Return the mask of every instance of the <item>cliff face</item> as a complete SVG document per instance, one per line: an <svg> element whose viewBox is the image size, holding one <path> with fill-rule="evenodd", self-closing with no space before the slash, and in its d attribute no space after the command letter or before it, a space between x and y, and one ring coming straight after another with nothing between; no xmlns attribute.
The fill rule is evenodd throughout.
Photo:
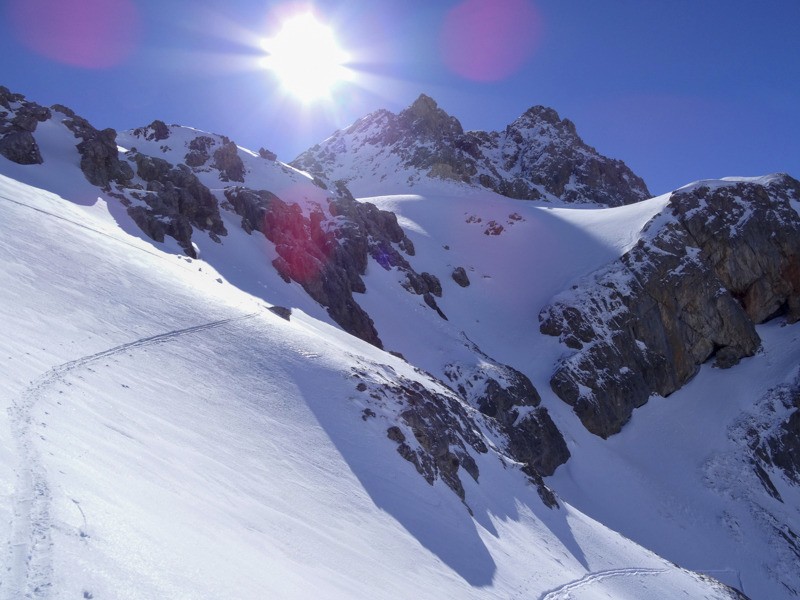
<svg viewBox="0 0 800 600"><path fill-rule="evenodd" d="M540 314L540 331L557 337L574 352L559 362L550 384L559 397L572 406L588 430L605 438L619 431L635 408L645 403L651 394L668 395L684 385L705 361L713 358L717 367L729 367L758 350L760 341L753 325L782 314L790 323L800 319L800 217L790 202L800 200L800 183L788 176L775 176L755 181L739 181L712 187L700 185L673 194L667 207L646 226L637 245L618 260L581 281L576 287L557 296Z"/></svg>
<svg viewBox="0 0 800 600"><path fill-rule="evenodd" d="M551 108L533 106L501 132L465 132L457 119L447 114L429 97L422 95L411 106L396 115L384 110L373 113L300 155L293 163L297 167L333 180L343 180L359 196L399 193L392 186L413 187L429 180L453 182L491 190L511 198L553 200L614 206L641 201L650 195L643 181L620 161L604 157L580 139L572 122L562 118Z"/></svg>

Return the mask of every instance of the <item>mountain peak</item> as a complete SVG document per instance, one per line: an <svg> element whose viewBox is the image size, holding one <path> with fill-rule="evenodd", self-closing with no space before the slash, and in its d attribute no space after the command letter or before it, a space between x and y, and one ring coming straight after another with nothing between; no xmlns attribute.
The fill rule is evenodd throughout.
<svg viewBox="0 0 800 600"><path fill-rule="evenodd" d="M433 98L422 93L412 104L397 115L386 111L378 111L302 154L291 164L332 180L346 180L352 192L362 197L405 192L409 186L431 181L488 190L516 199L557 201L615 206L640 201L650 196L646 186L623 162L604 157L580 139L572 122L561 118L555 110L539 105L533 106L501 132L464 131L461 123L438 106Z"/></svg>
<svg viewBox="0 0 800 600"><path fill-rule="evenodd" d="M421 92L418 97L409 107L410 110L416 110L421 109L430 110L434 110L438 108L437 102L431 97Z"/></svg>
<svg viewBox="0 0 800 600"><path fill-rule="evenodd" d="M535 105L526 110L515 122L516 124L535 125L544 123L565 131L576 136L577 132L574 123L568 119L562 119L559 115L557 111L552 108L540 105Z"/></svg>
<svg viewBox="0 0 800 600"><path fill-rule="evenodd" d="M424 94L422 94L407 108L398 115L400 122L409 127L414 134L424 139L435 138L439 139L463 134L463 128L458 120L447 113L439 107L434 99Z"/></svg>

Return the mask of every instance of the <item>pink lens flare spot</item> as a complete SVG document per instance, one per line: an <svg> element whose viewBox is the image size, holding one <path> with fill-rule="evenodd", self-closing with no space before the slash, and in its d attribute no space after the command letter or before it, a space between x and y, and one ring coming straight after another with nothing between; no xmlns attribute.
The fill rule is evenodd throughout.
<svg viewBox="0 0 800 600"><path fill-rule="evenodd" d="M508 77L520 69L532 55L540 39L541 19L531 3L526 0L465 0L447 13L441 35L441 45L444 62L454 72L468 79L485 82L498 81Z"/></svg>
<svg viewBox="0 0 800 600"><path fill-rule="evenodd" d="M109 68L128 58L135 49L139 31L139 14L132 0L10 0L7 9L8 18L19 41L33 51L45 57L68 65L91 69Z"/></svg>

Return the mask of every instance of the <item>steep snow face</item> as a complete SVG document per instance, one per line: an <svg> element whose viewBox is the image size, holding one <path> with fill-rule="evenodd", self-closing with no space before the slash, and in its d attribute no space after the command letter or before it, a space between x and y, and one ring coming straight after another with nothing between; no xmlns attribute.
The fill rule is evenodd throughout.
<svg viewBox="0 0 800 600"><path fill-rule="evenodd" d="M405 193L410 187L420 193L433 189L451 193L468 193L470 189L488 189L512 198L545 200L555 202L597 204L614 206L640 201L650 196L645 184L620 161L604 157L581 140L571 122L560 118L554 110L539 106L533 107L501 132L464 132L459 122L439 108L431 98L423 95L408 108L397 115L381 110L367 116L302 154L293 162L295 166L337 180L343 180L357 196Z"/></svg>
<svg viewBox="0 0 800 600"><path fill-rule="evenodd" d="M265 302L232 286L208 263L169 253L123 231L108 210L115 200L101 195L94 203L79 204L0 176L0 216L5 231L0 242L0 314L7 334L0 338L0 403L0 537L4 557L0 597L236 598L478 598L659 597L732 598L731 592L716 583L674 566L566 505L548 509L515 466L495 450L474 456L481 472L480 483L465 479L465 505L440 480L429 486L397 453L386 426L403 427L396 397L377 400L359 389L406 380L443 395L452 393L410 365L295 309L288 321L272 313Z"/></svg>

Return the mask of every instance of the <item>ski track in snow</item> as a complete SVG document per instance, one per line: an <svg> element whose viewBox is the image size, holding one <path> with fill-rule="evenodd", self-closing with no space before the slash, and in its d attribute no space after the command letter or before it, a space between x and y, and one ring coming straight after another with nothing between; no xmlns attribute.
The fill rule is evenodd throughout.
<svg viewBox="0 0 800 600"><path fill-rule="evenodd" d="M195 326L146 337L55 366L36 379L8 409L12 434L15 440L20 458L20 468L12 501L12 514L11 533L6 554L6 575L0 583L0 600L17 600L23 598L49 598L52 584L51 543L50 534L51 523L50 512L51 494L43 464L34 443L31 419L34 406L47 388L72 371L88 365L98 360L138 348L165 343L189 334L197 333L255 317L259 313L252 313L241 316L219 320Z"/></svg>
<svg viewBox="0 0 800 600"><path fill-rule="evenodd" d="M656 575L667 573L668 569L640 568L620 568L589 573L581 578L562 585L547 592L540 596L539 600L569 600L571 592L606 579L621 577L636 577L648 575Z"/></svg>

